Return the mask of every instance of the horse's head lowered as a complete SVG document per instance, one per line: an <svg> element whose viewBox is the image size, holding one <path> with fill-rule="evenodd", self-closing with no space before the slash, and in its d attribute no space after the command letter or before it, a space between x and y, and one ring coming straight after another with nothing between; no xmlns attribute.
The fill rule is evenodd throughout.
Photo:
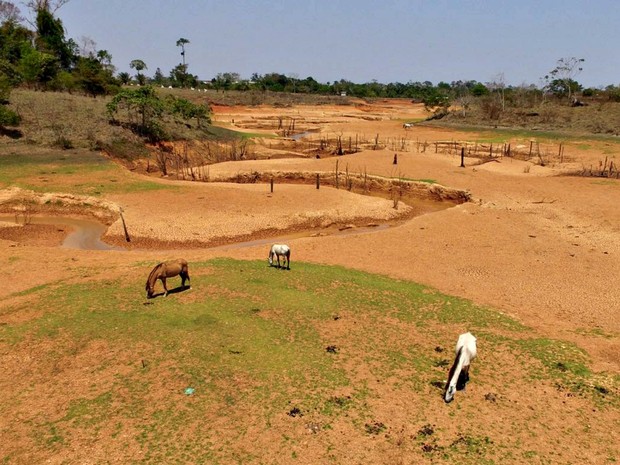
<svg viewBox="0 0 620 465"><path fill-rule="evenodd" d="M166 296L168 293L168 289L166 285L166 279L172 277L179 275L182 280L182 286L185 287L185 282L190 280L188 266L186 259L177 259L175 260L171 260L160 263L154 267L150 273L146 282L145 289L147 293L147 298L151 299L154 295L155 282L160 279Z"/></svg>
<svg viewBox="0 0 620 465"><path fill-rule="evenodd" d="M152 298L154 293L154 288L156 280L160 277L160 270L163 264L161 263L153 268L148 277L146 282L145 289L147 294L147 298Z"/></svg>
<svg viewBox="0 0 620 465"><path fill-rule="evenodd" d="M467 382L469 381L469 367L471 362L477 355L476 339L470 332L459 335L455 351L456 355L453 365L450 369L444 393L444 401L449 404L453 399L456 391L464 390Z"/></svg>
<svg viewBox="0 0 620 465"><path fill-rule="evenodd" d="M280 257L284 258L286 262L286 268L290 270L290 247L285 244L274 244L271 248L269 254L268 259L270 266L273 265L274 259L277 260L278 268L280 268Z"/></svg>

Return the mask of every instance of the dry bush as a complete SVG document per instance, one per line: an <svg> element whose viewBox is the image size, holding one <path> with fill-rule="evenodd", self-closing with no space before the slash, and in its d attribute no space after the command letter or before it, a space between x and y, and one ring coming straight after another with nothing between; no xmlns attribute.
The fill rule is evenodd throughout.
<svg viewBox="0 0 620 465"><path fill-rule="evenodd" d="M29 225L32 221L32 217L35 211L34 205L31 203L26 201L22 201L14 207L15 213L15 222L20 223L24 225Z"/></svg>
<svg viewBox="0 0 620 465"><path fill-rule="evenodd" d="M500 101L494 96L486 96L488 97L483 97L480 103L480 107L482 111L483 116L488 119L494 121L499 120L502 113L502 106Z"/></svg>

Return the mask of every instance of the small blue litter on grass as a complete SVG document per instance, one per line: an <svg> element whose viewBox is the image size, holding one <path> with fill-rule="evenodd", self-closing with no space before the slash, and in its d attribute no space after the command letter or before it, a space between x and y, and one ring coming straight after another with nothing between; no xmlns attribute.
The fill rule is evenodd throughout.
<svg viewBox="0 0 620 465"><path fill-rule="evenodd" d="M186 388L184 392L186 396L187 395L190 396L194 394L195 390L194 388L189 387L187 388Z"/></svg>

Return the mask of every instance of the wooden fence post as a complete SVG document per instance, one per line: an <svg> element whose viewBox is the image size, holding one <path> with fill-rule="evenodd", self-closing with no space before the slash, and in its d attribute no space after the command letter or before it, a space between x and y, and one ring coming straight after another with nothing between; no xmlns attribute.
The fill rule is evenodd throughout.
<svg viewBox="0 0 620 465"><path fill-rule="evenodd" d="M338 190L339 186L338 167L338 160L336 160L335 178L335 186Z"/></svg>
<svg viewBox="0 0 620 465"><path fill-rule="evenodd" d="M119 212L121 218L125 236L126 242L130 242L130 236L129 236L125 221L122 213L122 209L120 209Z"/></svg>

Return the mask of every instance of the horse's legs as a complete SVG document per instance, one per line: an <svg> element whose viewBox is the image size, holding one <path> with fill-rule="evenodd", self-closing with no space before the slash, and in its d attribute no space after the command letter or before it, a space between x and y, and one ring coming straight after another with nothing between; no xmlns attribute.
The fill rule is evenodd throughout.
<svg viewBox="0 0 620 465"><path fill-rule="evenodd" d="M161 279L164 290L165 291L164 296L167 296L168 294L168 290L166 284L166 279L167 278L163 277Z"/></svg>
<svg viewBox="0 0 620 465"><path fill-rule="evenodd" d="M189 284L190 280L189 274L186 270L186 272L182 272L180 273L182 280L182 287L185 288L185 281L187 280ZM191 288L191 284L189 287Z"/></svg>
<svg viewBox="0 0 620 465"><path fill-rule="evenodd" d="M289 252L286 257L287 259L287 269L290 270L290 252Z"/></svg>

